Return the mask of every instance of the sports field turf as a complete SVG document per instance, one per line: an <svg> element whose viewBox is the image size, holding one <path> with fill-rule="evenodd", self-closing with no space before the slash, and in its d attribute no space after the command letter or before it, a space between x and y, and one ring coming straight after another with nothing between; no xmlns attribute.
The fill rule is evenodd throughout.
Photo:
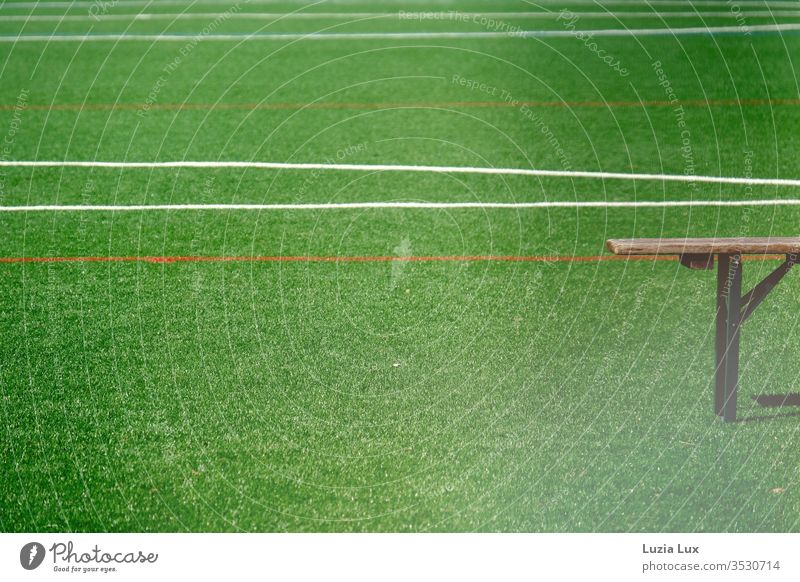
<svg viewBox="0 0 800 582"><path fill-rule="evenodd" d="M799 272L789 273L743 331L739 423L721 424L712 409L715 274L681 268L675 261L608 260L607 237L798 236L800 186L577 178L574 171L792 179L800 178L800 31L750 30L741 26L800 23L799 2L742 2L740 19L727 2L402 2L128 2L35 6L0 1L0 161L171 162L185 160L331 164L327 169L0 166L0 255L0 393L1 399L0 531L800 531L800 408L761 408L753 396L798 393ZM576 31L709 27L707 34L597 36L589 42L573 36L347 37L354 33L566 31L569 21ZM417 171L364 171L339 168L337 163L563 170L557 177ZM399 16L419 11L533 12L504 18ZM773 259L745 262L746 289L778 265ZM386 202L478 203L472 207L385 207ZM100 39L98 34L187 35L185 39ZM255 209L181 209L186 204L261 205ZM66 205L115 208L77 211L15 208ZM273 204L331 204L327 209L270 209ZM322 32L341 36L298 39L263 35ZM564 202L566 206L485 206L493 203ZM171 209L126 209L130 206L177 205ZM356 202L379 203L373 208L337 206ZM34 37L88 35L48 42ZM563 5L579 16L556 16ZM129 18L138 13L173 16Z"/></svg>

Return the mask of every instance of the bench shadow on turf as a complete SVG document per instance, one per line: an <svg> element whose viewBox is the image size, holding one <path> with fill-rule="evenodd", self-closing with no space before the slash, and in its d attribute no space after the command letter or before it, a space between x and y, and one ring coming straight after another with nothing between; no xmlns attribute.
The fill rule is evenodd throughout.
<svg viewBox="0 0 800 582"><path fill-rule="evenodd" d="M800 407L800 393L790 393L786 394L764 394L752 397L761 406L767 408L777 408ZM746 422L763 421L789 417L800 416L800 411L788 412L770 415L748 417L739 419L739 422Z"/></svg>

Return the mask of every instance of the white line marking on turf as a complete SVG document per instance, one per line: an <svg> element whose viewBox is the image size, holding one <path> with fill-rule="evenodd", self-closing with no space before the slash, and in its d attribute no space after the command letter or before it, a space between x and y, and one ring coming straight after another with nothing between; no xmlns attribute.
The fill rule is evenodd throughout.
<svg viewBox="0 0 800 582"><path fill-rule="evenodd" d="M40 1L32 2L28 1L16 2L12 1L0 3L0 9L15 9L28 8L32 9L43 8L65 8L69 9L76 8L94 8L98 10L119 7L150 7L154 5L169 6L184 6L188 7L202 5L228 5L233 6L234 2L225 3L218 0L114 0L105 2L98 0L67 0L62 1ZM258 5L287 3L283 0L245 0L248 5Z"/></svg>
<svg viewBox="0 0 800 582"><path fill-rule="evenodd" d="M0 42L12 43L21 42L82 42L105 41L146 41L150 42L167 41L184 42L188 40L205 41L282 41L320 40L441 39L553 38L576 37L580 35L591 35L595 37L629 37L769 33L796 31L800 30L800 23L786 23L742 26L699 27L640 29L552 30L507 31L497 32L442 31L434 32L369 32L347 33L275 33L187 34L126 34L108 33L86 34L52 34L4 35L0 36Z"/></svg>
<svg viewBox="0 0 800 582"><path fill-rule="evenodd" d="M297 163L242 161L187 161L141 162L77 161L50 161L0 160L0 167L65 167L130 169L185 168L213 169L220 168L308 170L380 172L385 171L435 173L454 173L500 175L517 175L541 177L657 181L668 181L688 183L712 183L745 185L800 186L800 179L723 177L695 175L609 172L532 169L455 166L357 164Z"/></svg>
<svg viewBox="0 0 800 582"><path fill-rule="evenodd" d="M560 17L560 12L403 12L340 12L250 13L222 13L218 12L166 13L87 14L75 15L9 15L2 17L5 22L51 22L74 21L180 20L226 19L255 20L335 19L378 19L383 18L416 21L444 21L464 18L521 19L548 19ZM711 11L670 11L586 12L574 13L582 18L599 19L604 18L709 18L732 19L747 18L800 17L800 10L784 10L782 11L727 11L723 12Z"/></svg>
<svg viewBox="0 0 800 582"><path fill-rule="evenodd" d="M103 8L104 3L97 0L76 0L72 1L32 1L4 2L0 5L0 9L15 9L28 8L32 9L47 8ZM233 5L233 2L226 3L215 0L159 0L155 2L151 0L116 0L111 3L115 7L149 7L155 4L163 6L172 6ZM774 7L786 7L793 8L797 6L797 2L789 0L736 0L735 5L740 8L747 7L765 8ZM563 5L588 5L597 6L596 0L538 0L537 4L559 8ZM727 8L727 4L717 0L691 0L690 5L697 7ZM649 0L648 4L652 6L670 6L685 7L690 3L685 0ZM602 6L641 6L643 2L623 0L610 0ZM248 5L268 5L286 3L284 0L247 0ZM352 5L360 2L328 0L327 5ZM430 6L429 1L419 2Z"/></svg>
<svg viewBox="0 0 800 582"><path fill-rule="evenodd" d="M704 7L727 8L731 5L727 1L723 3L719 0L645 0L648 5L655 6L671 6L686 7L687 4L696 7ZM736 0L735 5L740 8L747 7L768 8L772 6L779 7L797 7L797 0ZM637 0L630 1L624 0L611 0L603 5L621 5L629 6L642 4ZM562 4L588 4L597 5L596 0L553 0Z"/></svg>
<svg viewBox="0 0 800 582"><path fill-rule="evenodd" d="M361 202L339 203L275 204L165 204L143 205L54 205L0 206L0 212L10 213L55 211L70 212L98 211L103 212L212 210L253 211L322 210L381 209L529 209L552 208L653 208L676 207L734 207L757 206L800 206L800 199L771 200L734 200L642 201L593 201L507 202Z"/></svg>

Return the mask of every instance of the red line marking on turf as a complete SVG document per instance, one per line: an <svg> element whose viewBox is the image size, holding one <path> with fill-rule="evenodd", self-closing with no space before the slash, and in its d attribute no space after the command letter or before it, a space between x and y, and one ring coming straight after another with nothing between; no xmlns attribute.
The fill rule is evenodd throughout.
<svg viewBox="0 0 800 582"><path fill-rule="evenodd" d="M764 106L800 105L800 99L728 99L690 100L671 102L662 100L642 101L537 101L501 102L490 101L484 102L457 101L451 102L381 103L221 103L213 104L191 103L174 103L152 104L123 103L103 104L94 103L78 104L26 105L25 109L35 111L79 111L154 110L163 110L172 111L195 110L207 111L218 110L298 110L353 109L434 108L450 107L503 108L525 107L536 108L614 108L637 107L661 107ZM0 104L0 111L10 111L20 107L15 104Z"/></svg>
<svg viewBox="0 0 800 582"><path fill-rule="evenodd" d="M570 262L647 261L676 261L676 256L658 255L646 255L624 256L613 255L591 256L573 256L459 255L457 256L411 256L407 257L387 256L119 256L33 257L0 257L0 263L35 263L114 262L140 262L162 264L200 262L326 262L330 263L387 262L398 261L413 262ZM743 258L747 260L775 260L784 258L783 255L751 255Z"/></svg>

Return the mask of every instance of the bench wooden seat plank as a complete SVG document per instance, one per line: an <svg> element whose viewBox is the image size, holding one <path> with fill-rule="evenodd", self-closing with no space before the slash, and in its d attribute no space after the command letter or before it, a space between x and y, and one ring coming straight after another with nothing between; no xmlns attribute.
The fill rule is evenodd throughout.
<svg viewBox="0 0 800 582"><path fill-rule="evenodd" d="M771 237L767 238L671 238L649 239L612 239L606 241L607 248L613 253L620 255L673 255L685 266L691 269L713 269L715 258L718 265L717 282L715 395L714 402L714 412L726 421L735 421L738 385L739 347L740 330L744 322L777 284L800 260L800 238ZM742 293L742 258L743 254L760 255L785 255L785 261L747 293Z"/></svg>
<svg viewBox="0 0 800 582"><path fill-rule="evenodd" d="M800 237L746 238L672 238L652 239L648 238L630 239L612 239L607 241L607 247L612 253L620 255L686 255L690 254L701 255L726 254L793 254L800 253Z"/></svg>

